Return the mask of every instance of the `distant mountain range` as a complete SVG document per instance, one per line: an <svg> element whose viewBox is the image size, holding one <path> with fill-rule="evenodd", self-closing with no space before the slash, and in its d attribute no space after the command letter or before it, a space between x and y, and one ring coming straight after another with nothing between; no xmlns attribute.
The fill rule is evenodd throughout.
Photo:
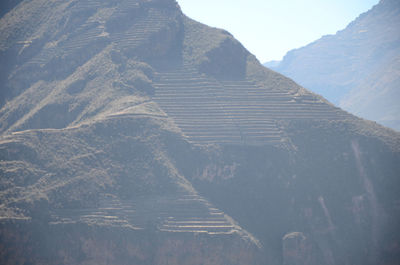
<svg viewBox="0 0 400 265"><path fill-rule="evenodd" d="M400 133L350 114L298 85L290 79L263 66L228 32L201 24L185 16L175 0L24 0L0 18L0 264L166 265L171 264L200 265L289 265L296 264L319 265L398 265L400 258Z"/></svg>
<svg viewBox="0 0 400 265"><path fill-rule="evenodd" d="M288 52L282 61L266 63L266 66L291 78L303 86L323 96L331 102L344 109L361 117L375 121L400 131L400 1L394 0L382 0L368 12L361 15L343 30L338 32L334 35L328 35L304 47Z"/></svg>

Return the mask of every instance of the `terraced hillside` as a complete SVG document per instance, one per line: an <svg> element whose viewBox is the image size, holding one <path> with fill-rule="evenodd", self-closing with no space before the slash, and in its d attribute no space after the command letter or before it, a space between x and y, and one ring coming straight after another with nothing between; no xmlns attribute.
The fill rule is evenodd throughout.
<svg viewBox="0 0 400 265"><path fill-rule="evenodd" d="M52 214L50 223L54 225L77 223L81 223L101 225L106 225L130 228L134 230L140 230L148 228L152 226L160 231L165 232L202 233L217 235L222 234L231 234L237 232L245 233L244 231L222 212L214 207L205 199L197 195L183 192L181 193L163 196L143 196L129 200L122 200L109 194L100 199L98 207L92 208L55 210Z"/></svg>
<svg viewBox="0 0 400 265"><path fill-rule="evenodd" d="M317 97L309 93L301 95L290 89L276 89L270 90L261 86L250 80L230 81L217 79L201 74L193 67L186 65L172 71L157 73L155 84L155 95L154 99L160 106L176 123L187 137L188 141L198 144L248 144L252 145L273 144L279 144L285 142L287 137L278 125L280 120L304 119L309 120L340 120L350 116L346 113L328 104Z"/></svg>
<svg viewBox="0 0 400 265"><path fill-rule="evenodd" d="M174 0L67 0L63 1L23 0L0 18L0 264L130 264L153 265L178 264L200 265L231 264L281 264L289 260L308 265L330 264L397 265L400 256L399 209L400 135L393 131L350 115L280 74L266 69L228 32L201 24L185 16Z"/></svg>

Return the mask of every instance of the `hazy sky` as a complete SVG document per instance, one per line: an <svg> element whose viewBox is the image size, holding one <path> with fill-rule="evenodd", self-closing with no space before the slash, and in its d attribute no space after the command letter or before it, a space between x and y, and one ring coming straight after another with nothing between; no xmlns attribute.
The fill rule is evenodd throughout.
<svg viewBox="0 0 400 265"><path fill-rule="evenodd" d="M279 60L291 49L301 47L327 34L333 34L345 27L360 14L367 11L380 0L177 0L185 14L194 19L210 26L226 29L231 33L252 53L262 62L273 60Z"/></svg>

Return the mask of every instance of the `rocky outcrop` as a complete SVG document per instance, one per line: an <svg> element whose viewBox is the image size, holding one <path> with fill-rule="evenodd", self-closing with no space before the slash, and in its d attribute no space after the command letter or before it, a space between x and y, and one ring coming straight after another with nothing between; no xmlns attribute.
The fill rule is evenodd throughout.
<svg viewBox="0 0 400 265"><path fill-rule="evenodd" d="M232 38L227 38L216 48L207 52L205 60L199 65L199 70L204 73L215 77L219 79L228 79L226 80L239 79L237 80L245 79L246 72L247 58L249 54L243 47L240 43Z"/></svg>

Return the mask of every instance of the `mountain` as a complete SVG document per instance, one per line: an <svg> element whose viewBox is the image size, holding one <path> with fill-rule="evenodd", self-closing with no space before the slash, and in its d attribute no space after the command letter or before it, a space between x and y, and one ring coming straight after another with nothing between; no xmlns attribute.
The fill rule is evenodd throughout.
<svg viewBox="0 0 400 265"><path fill-rule="evenodd" d="M400 107L398 103L400 95L400 2L395 0L382 0L368 12L361 15L343 30L338 32L334 35L328 35L304 47L289 51L280 63L266 66L292 78L303 86L323 96L336 105L361 117L375 121L400 131Z"/></svg>
<svg viewBox="0 0 400 265"><path fill-rule="evenodd" d="M64 1L24 0L0 18L1 103L0 117L0 264L337 264L397 265L400 258L400 194L400 133L350 115L281 75L265 68L228 32L201 24L185 16L174 0L68 0Z"/></svg>

